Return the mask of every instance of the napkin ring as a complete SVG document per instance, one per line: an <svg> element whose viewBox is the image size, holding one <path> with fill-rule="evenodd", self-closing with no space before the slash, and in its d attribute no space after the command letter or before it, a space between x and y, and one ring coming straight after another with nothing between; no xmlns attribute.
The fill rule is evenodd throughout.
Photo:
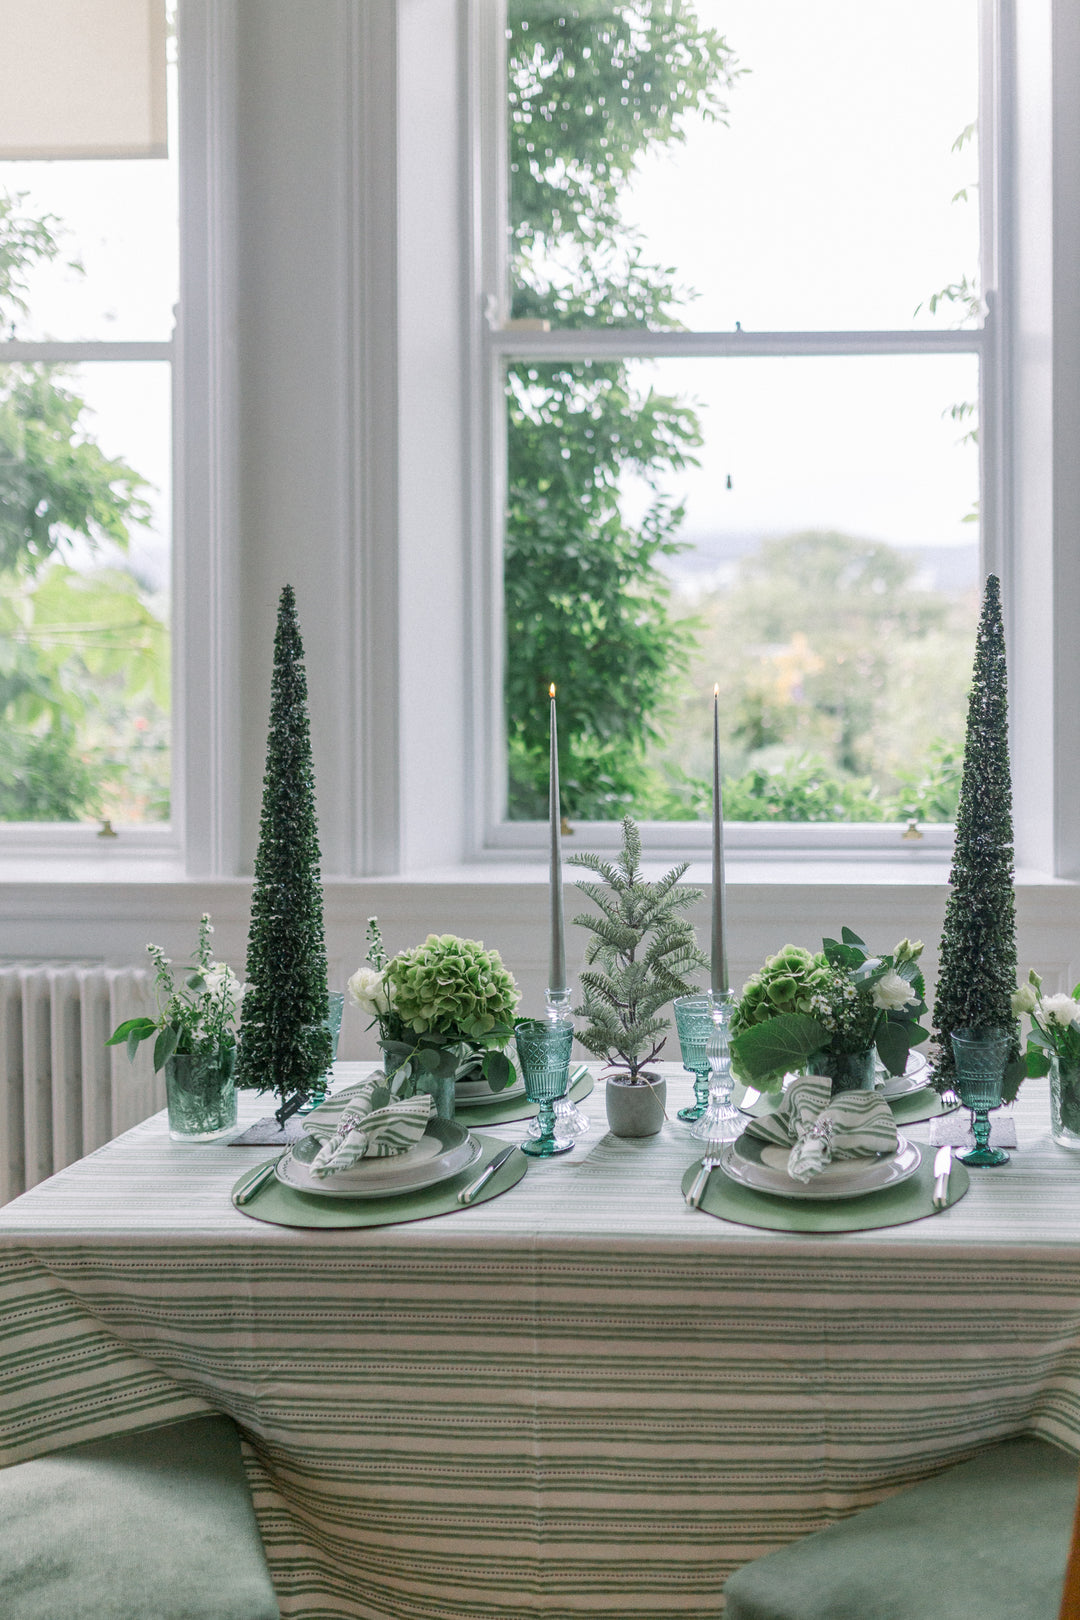
<svg viewBox="0 0 1080 1620"><path fill-rule="evenodd" d="M806 1134L806 1140L821 1140L826 1149L831 1149L834 1125L831 1119L821 1117L813 1123Z"/></svg>

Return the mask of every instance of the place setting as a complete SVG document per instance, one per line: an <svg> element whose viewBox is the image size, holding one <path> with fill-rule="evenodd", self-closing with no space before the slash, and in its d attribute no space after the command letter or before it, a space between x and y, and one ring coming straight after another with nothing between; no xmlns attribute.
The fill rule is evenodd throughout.
<svg viewBox="0 0 1080 1620"><path fill-rule="evenodd" d="M393 1099L381 1074L375 1074L305 1116L303 1134L280 1154L243 1174L231 1189L232 1203L244 1214L273 1224L304 1227L360 1227L393 1224L454 1212L505 1193L524 1176L528 1162L516 1145L474 1132L453 1118L439 1118L430 1092Z"/></svg>
<svg viewBox="0 0 1080 1620"><path fill-rule="evenodd" d="M515 1025L514 1033L523 1099L535 1109L537 1128L516 1145L474 1131L450 1109L439 1112L439 1093L419 1090L407 1096L395 1096L381 1070L335 1095L305 1116L302 1136L278 1155L242 1175L231 1189L232 1203L244 1214L273 1224L302 1227L370 1227L402 1223L458 1212L506 1193L525 1176L529 1158L547 1158L571 1151L574 1138L560 1134L556 1107L568 1099L573 1028L568 1021L525 1019Z"/></svg>
<svg viewBox="0 0 1080 1620"><path fill-rule="evenodd" d="M899 1132L888 1100L877 1091L848 1091L833 1095L829 1076L800 1074L785 1091L778 1107L758 1118L750 1118L733 1140L707 1142L705 1156L685 1170L682 1192L689 1206L721 1219L777 1231L830 1232L865 1230L903 1224L942 1212L965 1195L971 1180L948 1144L931 1154Z"/></svg>

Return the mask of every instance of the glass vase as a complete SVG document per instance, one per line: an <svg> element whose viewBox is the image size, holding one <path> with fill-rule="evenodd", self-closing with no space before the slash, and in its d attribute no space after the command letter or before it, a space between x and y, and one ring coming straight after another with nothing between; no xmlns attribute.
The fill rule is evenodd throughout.
<svg viewBox="0 0 1080 1620"><path fill-rule="evenodd" d="M336 1063L345 996L343 992L329 992L327 1016L323 1023L331 1038L331 1054L330 1065L326 1072L315 1082L310 1099L301 1105L298 1111L301 1115L307 1114L326 1100L334 1062Z"/></svg>
<svg viewBox="0 0 1080 1620"><path fill-rule="evenodd" d="M875 1086L875 1049L871 1047L863 1051L852 1053L838 1053L826 1049L813 1055L807 1062L807 1073L826 1076L832 1080L832 1096L851 1091L872 1091Z"/></svg>
<svg viewBox="0 0 1080 1620"><path fill-rule="evenodd" d="M1074 1151L1080 1151L1080 1063L1070 1063L1057 1054L1051 1056L1050 1085L1051 1132L1055 1143Z"/></svg>
<svg viewBox="0 0 1080 1620"><path fill-rule="evenodd" d="M164 1066L170 1137L175 1141L188 1142L211 1141L229 1133L237 1123L237 1100L234 1080L235 1048L227 1047L211 1053L176 1054L167 1060Z"/></svg>

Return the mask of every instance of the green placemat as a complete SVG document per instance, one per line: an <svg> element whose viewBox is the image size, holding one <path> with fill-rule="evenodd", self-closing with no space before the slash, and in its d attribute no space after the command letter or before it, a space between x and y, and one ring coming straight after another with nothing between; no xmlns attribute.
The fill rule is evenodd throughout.
<svg viewBox="0 0 1080 1620"><path fill-rule="evenodd" d="M457 1109L455 1115L456 1119L470 1130L491 1125L510 1123L535 1118L538 1113L538 1104L530 1102L525 1096L519 1094L516 1098ZM591 1074L587 1073L571 1087L569 1095L573 1101L580 1102L593 1091L595 1083Z"/></svg>
<svg viewBox="0 0 1080 1620"><path fill-rule="evenodd" d="M457 1193L480 1175L483 1169L507 1143L476 1133L483 1150L481 1157L455 1178L416 1192L378 1199L352 1199L306 1194L287 1187L272 1176L247 1204L233 1207L254 1219L285 1226L308 1228L349 1228L372 1227L416 1221L468 1209L508 1191L526 1174L528 1158L518 1150L501 1166L468 1206L458 1205ZM233 1191L250 1176L256 1166L250 1164L234 1185Z"/></svg>
<svg viewBox="0 0 1080 1620"><path fill-rule="evenodd" d="M710 1215L739 1224L779 1231L804 1232L849 1232L901 1225L938 1213L932 1206L934 1175L931 1155L925 1152L916 1174L895 1186L849 1200L803 1200L775 1197L749 1189L728 1179L719 1168L711 1174L700 1208ZM971 1181L966 1169L954 1159L948 1189L948 1206L957 1202L968 1190ZM685 1198L701 1166L700 1158L683 1174L682 1189Z"/></svg>
<svg viewBox="0 0 1080 1620"><path fill-rule="evenodd" d="M887 1099L896 1125L908 1125L923 1122L955 1112L960 1107L958 1099L946 1105L940 1095L930 1086L896 1099Z"/></svg>

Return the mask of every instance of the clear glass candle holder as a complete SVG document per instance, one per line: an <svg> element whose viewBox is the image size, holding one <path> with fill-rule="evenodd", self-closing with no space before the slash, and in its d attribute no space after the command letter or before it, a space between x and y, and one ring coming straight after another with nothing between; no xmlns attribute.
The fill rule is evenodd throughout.
<svg viewBox="0 0 1080 1620"><path fill-rule="evenodd" d="M712 992L708 995L710 1029L708 1033L706 1047L709 1075L708 1103L704 1113L691 1124L690 1133L695 1139L714 1144L735 1141L742 1133L745 1121L732 1102L733 1084L729 1042L731 1017L734 1009L734 998L730 991Z"/></svg>

